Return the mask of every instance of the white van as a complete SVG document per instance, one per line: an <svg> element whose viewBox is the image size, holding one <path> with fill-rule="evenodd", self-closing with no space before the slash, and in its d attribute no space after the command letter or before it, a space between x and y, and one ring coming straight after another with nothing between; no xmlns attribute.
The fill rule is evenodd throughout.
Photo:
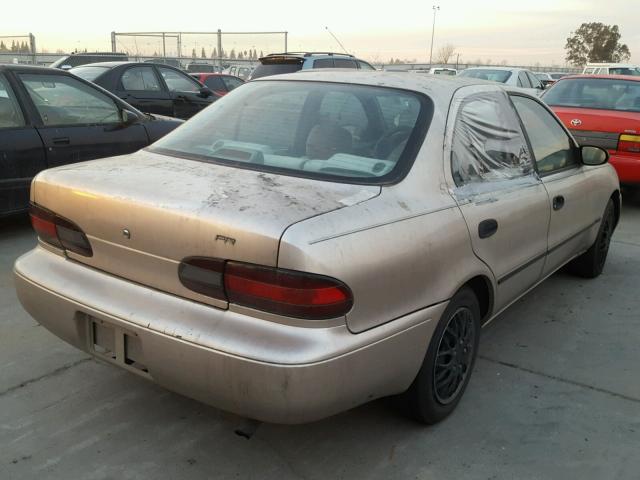
<svg viewBox="0 0 640 480"><path fill-rule="evenodd" d="M640 76L640 66L631 64L613 63L591 63L584 66L583 74L619 75L625 75Z"/></svg>

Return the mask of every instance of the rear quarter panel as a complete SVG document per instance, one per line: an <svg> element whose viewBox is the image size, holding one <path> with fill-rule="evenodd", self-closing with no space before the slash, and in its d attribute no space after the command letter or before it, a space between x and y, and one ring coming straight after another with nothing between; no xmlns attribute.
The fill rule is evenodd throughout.
<svg viewBox="0 0 640 480"><path fill-rule="evenodd" d="M442 157L443 153L444 126L448 104L441 110L436 103L432 123L422 148L406 178L396 185L383 187L379 196L359 204L312 218L290 226L282 236L277 266L328 275L344 281L354 293L354 306L345 318L351 332L361 332L423 308L448 300L467 281L477 275L484 275L493 281L490 271L473 253L466 224L444 181Z"/></svg>

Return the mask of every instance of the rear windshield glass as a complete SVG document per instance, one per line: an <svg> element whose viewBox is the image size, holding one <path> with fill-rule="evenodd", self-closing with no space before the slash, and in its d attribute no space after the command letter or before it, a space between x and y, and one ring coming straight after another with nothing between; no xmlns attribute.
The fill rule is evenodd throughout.
<svg viewBox="0 0 640 480"><path fill-rule="evenodd" d="M79 66L81 67L76 67L70 70L70 72L79 77L85 80L89 81L93 81L101 75L108 71L109 69L108 67L92 66Z"/></svg>
<svg viewBox="0 0 640 480"><path fill-rule="evenodd" d="M297 72L302 68L302 61L295 59L297 60L283 62L262 64L256 67L251 76L251 79L255 79L275 75Z"/></svg>
<svg viewBox="0 0 640 480"><path fill-rule="evenodd" d="M169 155L258 170L312 178L318 178L349 183L377 184L395 181L407 171L419 149L434 108L428 98L415 93L388 88L315 82L273 81L249 83L219 100L178 129L156 142L150 149Z"/></svg>
<svg viewBox="0 0 640 480"><path fill-rule="evenodd" d="M542 97L546 103L553 106L560 106L640 112L640 82L628 80L608 79L583 79L578 78L559 81Z"/></svg>
<svg viewBox="0 0 640 480"><path fill-rule="evenodd" d="M471 70L466 70L460 73L459 76L487 80L496 82L503 83L507 82L511 76L511 72L507 70L483 69L469 69Z"/></svg>

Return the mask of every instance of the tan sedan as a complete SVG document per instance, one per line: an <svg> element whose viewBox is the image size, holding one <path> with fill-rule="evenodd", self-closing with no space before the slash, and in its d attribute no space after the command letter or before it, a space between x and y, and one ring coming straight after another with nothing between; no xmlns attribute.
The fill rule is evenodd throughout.
<svg viewBox="0 0 640 480"><path fill-rule="evenodd" d="M60 338L97 357L188 396L252 419L282 423L311 422L383 396L403 394L409 414L428 424L441 420L456 407L470 378L483 325L563 265L586 277L600 275L620 212L619 183L603 149L579 146L554 115L537 98L499 85L452 78L411 76L381 72L311 72L267 78L243 85L152 146L135 154L51 169L36 176L31 189L31 218L40 244L15 262L15 284L22 304L35 319Z"/></svg>

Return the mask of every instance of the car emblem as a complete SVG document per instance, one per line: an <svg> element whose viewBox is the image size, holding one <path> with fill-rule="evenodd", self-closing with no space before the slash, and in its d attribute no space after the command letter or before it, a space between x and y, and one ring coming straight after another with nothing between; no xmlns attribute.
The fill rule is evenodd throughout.
<svg viewBox="0 0 640 480"><path fill-rule="evenodd" d="M122 233L125 238L130 239L131 237L131 232L127 229L126 228L122 230Z"/></svg>
<svg viewBox="0 0 640 480"><path fill-rule="evenodd" d="M235 245L236 241L236 239L231 237L221 235L217 235L215 239L217 241L221 241L225 243L223 244L228 244Z"/></svg>
<svg viewBox="0 0 640 480"><path fill-rule="evenodd" d="M571 123L571 125L576 127L581 125L582 123L583 122L579 119L572 119L570 123Z"/></svg>

